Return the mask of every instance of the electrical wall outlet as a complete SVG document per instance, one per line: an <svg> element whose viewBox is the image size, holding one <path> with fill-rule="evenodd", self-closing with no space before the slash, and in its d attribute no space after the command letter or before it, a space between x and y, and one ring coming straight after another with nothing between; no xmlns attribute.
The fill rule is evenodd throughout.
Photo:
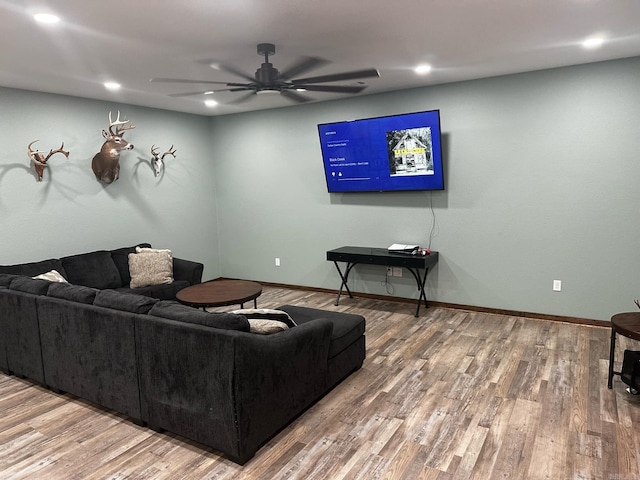
<svg viewBox="0 0 640 480"><path fill-rule="evenodd" d="M387 270L386 275L389 276L393 276L393 268L391 267L387 267Z"/></svg>
<svg viewBox="0 0 640 480"><path fill-rule="evenodd" d="M402 267L393 267L393 276L398 277L402 277Z"/></svg>
<svg viewBox="0 0 640 480"><path fill-rule="evenodd" d="M553 291L560 292L562 288L562 284L561 280L553 280Z"/></svg>
<svg viewBox="0 0 640 480"><path fill-rule="evenodd" d="M275 259L275 265L276 267L280 267L281 266L280 259L281 258L277 257Z"/></svg>

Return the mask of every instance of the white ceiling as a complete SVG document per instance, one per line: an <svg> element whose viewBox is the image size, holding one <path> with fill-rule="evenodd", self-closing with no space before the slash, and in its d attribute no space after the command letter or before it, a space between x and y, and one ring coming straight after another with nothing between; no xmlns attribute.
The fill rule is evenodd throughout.
<svg viewBox="0 0 640 480"><path fill-rule="evenodd" d="M261 95L239 105L224 104L245 93L218 92L212 96L220 103L214 109L204 106L205 95L176 98L167 95L209 89L207 85L185 85L148 82L152 76L237 82L245 81L228 73L210 68L206 62L223 61L252 76L263 60L256 52L257 43L275 43L277 51L270 61L281 71L303 56L321 57L331 62L303 76L321 75L377 67L381 78L364 79L368 87L361 95L640 55L640 0L152 0L21 0L0 0L0 86L85 97L205 115L215 115L294 105L289 99L276 95ZM36 24L31 15L40 10L60 15L61 21L53 26ZM592 35L602 35L606 41L600 49L584 50L581 42ZM427 76L418 76L412 70L418 63L430 63L434 70ZM318 101L342 98L344 94L306 92ZM106 91L102 82L110 80L123 84L119 92Z"/></svg>

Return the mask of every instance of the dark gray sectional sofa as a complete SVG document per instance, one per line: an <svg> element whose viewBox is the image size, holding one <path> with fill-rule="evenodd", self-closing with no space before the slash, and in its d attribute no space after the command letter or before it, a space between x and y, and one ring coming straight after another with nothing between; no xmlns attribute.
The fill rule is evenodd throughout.
<svg viewBox="0 0 640 480"><path fill-rule="evenodd" d="M52 270L56 270L71 283L101 289L113 289L123 292L139 294L161 299L174 299L177 292L185 287L202 282L203 263L173 257L173 269L174 283L155 285L132 289L129 286L131 279L128 262L128 254L136 252L136 246L110 250L102 250L35 262L12 265L0 265L0 273L25 275L33 277ZM140 243L138 247L152 247L147 243Z"/></svg>
<svg viewBox="0 0 640 480"><path fill-rule="evenodd" d="M228 313L208 313L167 300L108 289L33 279L29 276L0 272L0 368L7 373L29 378L56 391L67 392L128 416L133 420L156 429L165 429L206 445L225 454L234 462L243 464L251 458L260 446L352 372L360 368L365 357L365 320L362 316L287 305L279 307L294 319L298 326L272 335L258 335L249 332L249 322L245 316ZM43 272L29 271L34 276Z"/></svg>

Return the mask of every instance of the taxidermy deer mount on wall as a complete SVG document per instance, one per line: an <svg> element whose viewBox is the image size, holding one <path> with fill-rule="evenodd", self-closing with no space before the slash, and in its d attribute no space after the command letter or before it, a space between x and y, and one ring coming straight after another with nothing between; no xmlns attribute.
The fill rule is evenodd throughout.
<svg viewBox="0 0 640 480"><path fill-rule="evenodd" d="M109 184L118 179L120 168L119 162L120 156L120 151L133 149L134 145L124 140L123 136L125 131L136 127L132 124L127 125L130 120L120 120L120 112L118 111L117 119L114 122L109 111L109 125L108 130L102 130L103 136L106 140L102 146L101 150L93 157L92 164L92 169L97 179L105 183ZM112 130L115 126L115 132Z"/></svg>
<svg viewBox="0 0 640 480"><path fill-rule="evenodd" d="M154 169L155 176L158 176L162 170L164 166L164 161L165 156L170 155L174 158L176 158L176 151L173 145L165 152L161 156L156 150L155 144L151 148L151 153L153 157L151 160L151 163Z"/></svg>
<svg viewBox="0 0 640 480"><path fill-rule="evenodd" d="M63 150L64 146L64 143L62 143L60 148L55 150L51 149L48 154L44 156L45 151L33 150L32 151L31 146L40 140L36 140L31 142L28 146L28 155L33 162L34 169L38 177L38 181L42 181L44 170L47 166L47 162L53 155L57 153L62 153L68 160L69 152Z"/></svg>

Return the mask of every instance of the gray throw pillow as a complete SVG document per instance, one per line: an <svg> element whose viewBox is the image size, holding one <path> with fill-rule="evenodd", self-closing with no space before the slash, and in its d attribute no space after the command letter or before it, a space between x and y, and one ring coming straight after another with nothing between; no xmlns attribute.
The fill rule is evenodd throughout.
<svg viewBox="0 0 640 480"><path fill-rule="evenodd" d="M146 248L136 247L136 253L129 254L129 268L131 280L130 283L130 288L134 289L154 285L169 284L174 281L173 274L173 259L171 251L166 249L162 250Z"/></svg>
<svg viewBox="0 0 640 480"><path fill-rule="evenodd" d="M250 326L250 332L252 333L266 335L280 332L288 329L289 327L283 322L277 320L263 319L253 319L248 319Z"/></svg>

